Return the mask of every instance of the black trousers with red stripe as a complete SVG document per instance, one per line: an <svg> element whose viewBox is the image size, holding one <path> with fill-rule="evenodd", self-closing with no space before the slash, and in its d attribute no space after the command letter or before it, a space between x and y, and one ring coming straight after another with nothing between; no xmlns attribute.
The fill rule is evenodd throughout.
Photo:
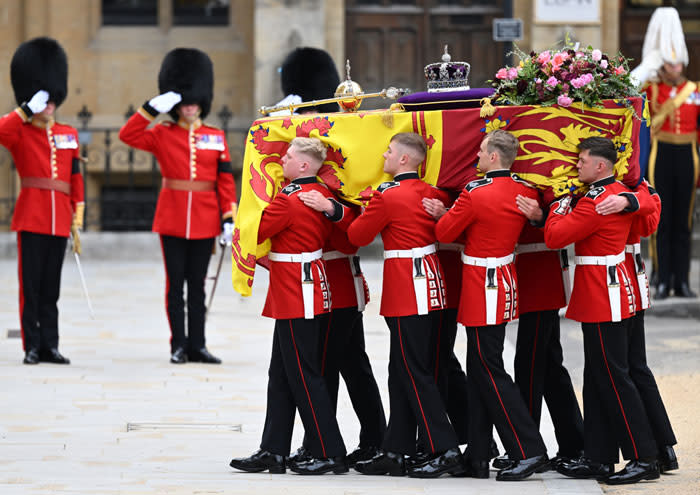
<svg viewBox="0 0 700 495"><path fill-rule="evenodd" d="M298 410L307 435L307 445L313 456L318 458L333 457L345 455L346 451L336 419L334 410L325 381L321 373L321 331L327 327L328 315L318 315L313 319L284 319L275 321L271 360L268 375L267 412L260 448L278 455L288 456L290 451L295 415Z"/></svg>
<svg viewBox="0 0 700 495"><path fill-rule="evenodd" d="M396 317L385 317L390 333L390 350L388 383L390 402L390 417L382 448L386 451L408 455L413 455L416 451L416 429L420 430L420 435L425 438L427 451L433 453L439 453L458 446L458 441L454 430L448 419L431 364L433 360L431 348L432 329L440 312L434 312L427 315L415 315Z"/></svg>
<svg viewBox="0 0 700 495"><path fill-rule="evenodd" d="M601 463L618 463L618 447L626 459L648 459L655 458L658 450L646 410L638 389L630 373L630 321L628 319L618 322L582 323L585 362L583 395L584 403L584 449L586 457Z"/></svg>
<svg viewBox="0 0 700 495"><path fill-rule="evenodd" d="M654 437L658 446L671 446L677 443L671 424L653 374L647 363L645 342L644 309L636 313L630 320L629 337L629 373L640 395L649 419Z"/></svg>
<svg viewBox="0 0 700 495"><path fill-rule="evenodd" d="M457 332L457 309L447 309L442 311L440 315L436 320L437 324L433 329L433 337L431 344L434 361L432 365L437 383L451 423L456 433L460 444L466 444L468 440L468 394L467 377L459 361L454 352L454 348ZM425 446L422 437L420 445Z"/></svg>
<svg viewBox="0 0 700 495"><path fill-rule="evenodd" d="M195 351L205 347L205 322L206 312L204 287L209 261L211 257L214 238L198 239L187 239L173 236L161 235L161 242L166 274L166 310L171 331L171 352L178 348L182 348L189 351ZM184 283L187 282L187 332L185 328L185 302L183 296Z"/></svg>
<svg viewBox="0 0 700 495"><path fill-rule="evenodd" d="M522 313L519 318L516 350L514 362L515 382L518 386L529 412L538 427L540 423L543 397L546 402L552 419L560 455L577 458L584 449L583 420L569 373L563 364L563 352L560 341L560 320L557 310Z"/></svg>
<svg viewBox="0 0 700 495"><path fill-rule="evenodd" d="M18 254L19 296L21 331L24 352L32 349L37 350L41 355L53 348L58 348L59 341L58 324L58 302L60 291L62 266L68 238L22 231L17 233Z"/></svg>
<svg viewBox="0 0 700 495"><path fill-rule="evenodd" d="M474 461L488 461L491 457L492 423L496 428L509 457L516 460L539 456L546 453L546 448L537 428L524 403L518 387L505 370L502 357L505 335L505 323L498 325L479 327L467 327L467 379L469 394L469 443L467 456Z"/></svg>

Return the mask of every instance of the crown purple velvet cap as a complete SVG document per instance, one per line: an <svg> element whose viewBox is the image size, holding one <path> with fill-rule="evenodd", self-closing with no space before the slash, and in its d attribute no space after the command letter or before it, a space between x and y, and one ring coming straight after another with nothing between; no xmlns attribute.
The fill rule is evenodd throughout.
<svg viewBox="0 0 700 495"><path fill-rule="evenodd" d="M402 104L406 110L439 110L461 108L472 108L479 107L481 98L491 97L494 93L493 88L474 88L470 90L442 92L419 92L406 95L398 99L398 103Z"/></svg>

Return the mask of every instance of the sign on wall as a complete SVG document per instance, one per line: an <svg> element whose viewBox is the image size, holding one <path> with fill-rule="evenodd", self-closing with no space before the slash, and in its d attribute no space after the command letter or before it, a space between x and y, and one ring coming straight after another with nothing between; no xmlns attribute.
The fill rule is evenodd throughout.
<svg viewBox="0 0 700 495"><path fill-rule="evenodd" d="M599 24L601 21L601 0L535 0L535 22L540 23L547 23L590 24Z"/></svg>

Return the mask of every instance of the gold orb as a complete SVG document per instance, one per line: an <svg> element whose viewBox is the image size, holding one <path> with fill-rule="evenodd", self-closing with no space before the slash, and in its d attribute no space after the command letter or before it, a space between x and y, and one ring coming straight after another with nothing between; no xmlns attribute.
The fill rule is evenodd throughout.
<svg viewBox="0 0 700 495"><path fill-rule="evenodd" d="M348 79L340 83L337 88L334 95L337 98L344 98L337 103L343 112L354 112L358 110L362 100L356 97L363 94L362 89L358 83Z"/></svg>

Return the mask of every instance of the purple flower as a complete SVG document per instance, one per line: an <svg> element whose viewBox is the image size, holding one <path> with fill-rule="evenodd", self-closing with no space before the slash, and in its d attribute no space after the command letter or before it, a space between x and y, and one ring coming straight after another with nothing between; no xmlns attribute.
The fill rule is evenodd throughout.
<svg viewBox="0 0 700 495"><path fill-rule="evenodd" d="M557 102L560 106L567 107L571 105L573 101L568 95L564 94L562 94L557 98Z"/></svg>

